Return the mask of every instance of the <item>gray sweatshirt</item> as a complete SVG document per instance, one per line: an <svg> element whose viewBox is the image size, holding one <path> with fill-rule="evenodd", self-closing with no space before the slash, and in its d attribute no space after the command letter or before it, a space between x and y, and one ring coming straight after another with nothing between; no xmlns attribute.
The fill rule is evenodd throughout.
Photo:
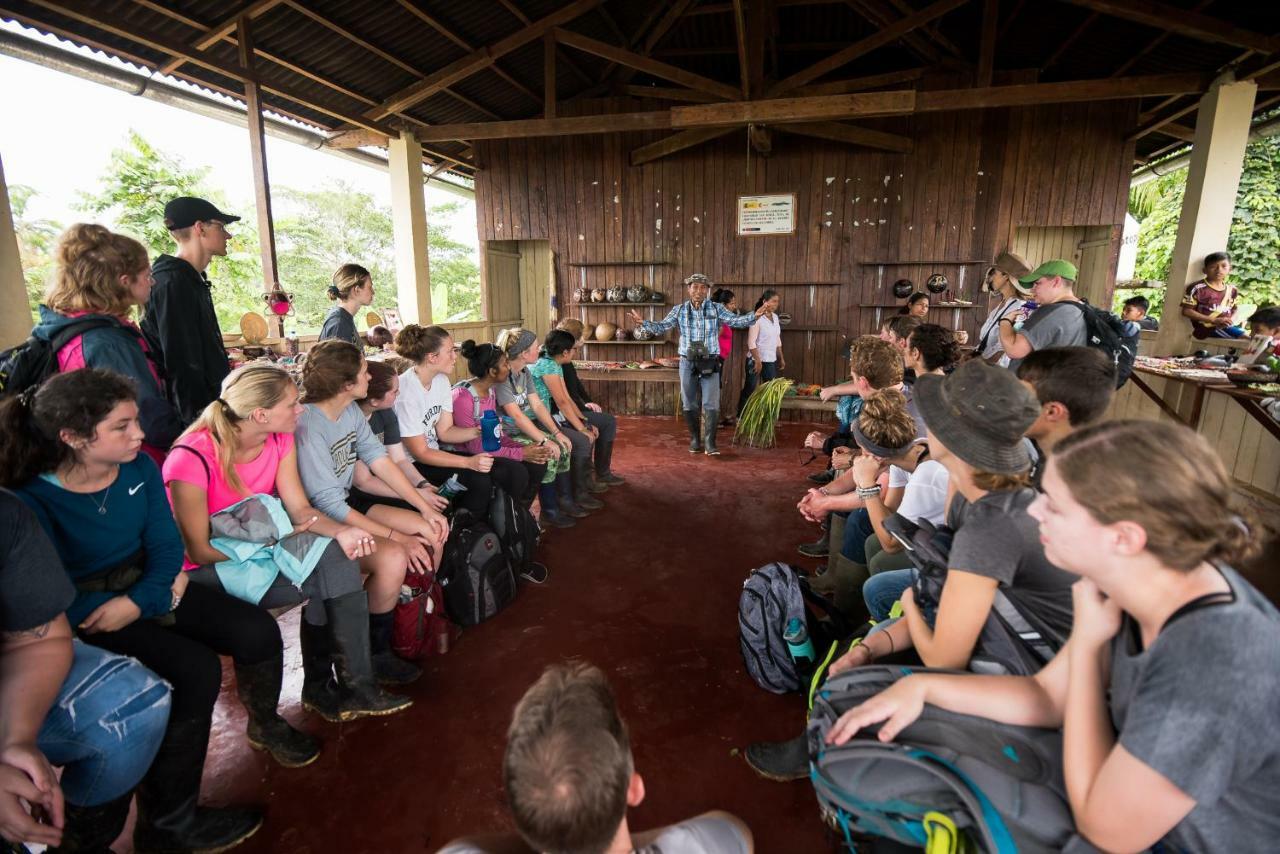
<svg viewBox="0 0 1280 854"><path fill-rule="evenodd" d="M358 460L369 466L387 454L386 449L373 433L357 404L351 403L335 421L331 420L314 404L306 405L297 425L296 438L298 466L302 484L312 506L336 521L344 523L351 509L346 500L354 479L355 465Z"/></svg>

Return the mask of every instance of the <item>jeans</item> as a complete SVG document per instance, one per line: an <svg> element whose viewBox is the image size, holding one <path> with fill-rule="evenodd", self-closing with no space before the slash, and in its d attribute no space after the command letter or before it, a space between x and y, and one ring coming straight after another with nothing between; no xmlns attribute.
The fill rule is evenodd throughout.
<svg viewBox="0 0 1280 854"><path fill-rule="evenodd" d="M1235 339L1247 337L1247 333L1242 327L1233 325L1228 327L1219 327L1202 337L1213 339Z"/></svg>
<svg viewBox="0 0 1280 854"><path fill-rule="evenodd" d="M720 404L720 371L704 377L694 372L691 361L684 357L680 357L679 368L682 406L685 411L695 411L700 408L710 411L718 411Z"/></svg>
<svg viewBox="0 0 1280 854"><path fill-rule="evenodd" d="M161 679L134 660L74 640L72 666L39 732L37 745L53 765L64 766L61 785L67 801L78 806L97 806L129 793L143 777L154 758L166 728L171 703L169 689Z"/></svg>
<svg viewBox="0 0 1280 854"><path fill-rule="evenodd" d="M894 570L914 568L914 563L906 549L892 553L885 551L878 537L874 534L867 537L864 547L868 569L872 575Z"/></svg>
<svg viewBox="0 0 1280 854"><path fill-rule="evenodd" d="M903 569L883 572L871 576L863 585L862 592L871 620L878 623L888 619L893 606L901 597L903 592L913 585L916 569ZM928 619L933 619L929 614Z"/></svg>
<svg viewBox="0 0 1280 854"><path fill-rule="evenodd" d="M748 354L746 361L745 379L738 403L738 415L740 416L747 400L761 382L765 382L778 378L778 365L777 361L769 362L762 362L759 375L754 370L755 359Z"/></svg>
<svg viewBox="0 0 1280 854"><path fill-rule="evenodd" d="M587 422L596 428L598 437L594 450L594 459L596 474L603 475L608 473L611 467L611 458L612 444L615 440L617 431L617 422L615 416L607 412L595 412L584 408L583 412Z"/></svg>
<svg viewBox="0 0 1280 854"><path fill-rule="evenodd" d="M585 471L591 459L592 441L588 435L575 429L566 421L560 425L565 435L571 443L571 468Z"/></svg>
<svg viewBox="0 0 1280 854"><path fill-rule="evenodd" d="M874 536L874 530L868 512L864 509L859 509L849 513L845 526L841 552L844 557L854 562L865 566L867 561L865 546L868 536Z"/></svg>

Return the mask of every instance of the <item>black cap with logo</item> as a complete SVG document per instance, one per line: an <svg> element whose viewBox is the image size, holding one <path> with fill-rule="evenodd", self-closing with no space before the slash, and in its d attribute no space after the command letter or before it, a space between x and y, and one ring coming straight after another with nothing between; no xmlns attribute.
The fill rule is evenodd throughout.
<svg viewBox="0 0 1280 854"><path fill-rule="evenodd" d="M165 227L171 231L190 227L198 222L218 221L226 225L240 220L240 217L222 212L207 200L193 197L179 197L167 202L164 211Z"/></svg>

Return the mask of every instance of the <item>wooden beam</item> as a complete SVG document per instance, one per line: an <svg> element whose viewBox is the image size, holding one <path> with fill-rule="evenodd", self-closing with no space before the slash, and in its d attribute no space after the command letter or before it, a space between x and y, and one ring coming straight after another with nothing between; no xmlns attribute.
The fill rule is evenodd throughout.
<svg viewBox="0 0 1280 854"><path fill-rule="evenodd" d="M885 92L714 104L673 107L671 111L671 126L675 128L769 124L797 121L806 121L906 114L913 112L917 95L913 89Z"/></svg>
<svg viewBox="0 0 1280 854"><path fill-rule="evenodd" d="M1114 77L1122 75L1134 66L1141 58L1149 53L1165 41L1171 36L1171 32L1165 31L1156 36L1141 49L1129 56L1129 58L1110 75ZM1190 10L1198 13L1211 4L1212 0L1200 0Z"/></svg>
<svg viewBox="0 0 1280 854"><path fill-rule="evenodd" d="M562 28L555 28L555 37L560 43L657 77L727 99L739 99L743 96L737 89L731 86L624 49Z"/></svg>
<svg viewBox="0 0 1280 854"><path fill-rule="evenodd" d="M1265 54L1280 52L1280 38L1251 31L1203 14L1152 0L1061 0L1061 1L1112 16L1142 24L1159 30L1173 32L1196 40L1226 44Z"/></svg>
<svg viewBox="0 0 1280 854"><path fill-rule="evenodd" d="M353 129L328 134L322 147L337 149L349 149L367 146L381 147L385 148L388 143L388 135L383 133L364 129Z"/></svg>
<svg viewBox="0 0 1280 854"><path fill-rule="evenodd" d="M733 0L736 43L741 89L743 98L751 97L745 12L743 6L745 0Z"/></svg>
<svg viewBox="0 0 1280 854"><path fill-rule="evenodd" d="M696 90L680 88L651 86L629 84L621 87L622 93L634 97L687 102L703 103L716 102L721 99L707 93Z"/></svg>
<svg viewBox="0 0 1280 854"><path fill-rule="evenodd" d="M256 211L263 279L262 285L264 292L274 290L279 284L279 278L266 150L266 140L259 86L255 81L246 81L244 85ZM248 15L244 15L237 22L237 35L239 63L247 71L252 73L254 64L253 43ZM283 331L281 318L276 317L272 334L281 335Z"/></svg>
<svg viewBox="0 0 1280 854"><path fill-rule="evenodd" d="M637 33L637 38L630 43L637 53L647 57L651 55L655 48L674 26L689 10L695 0L672 0L664 10L661 2L652 3L654 13L662 12L661 17L651 14ZM629 83L637 70L624 64L618 76L619 83ZM643 35L643 43L639 40Z"/></svg>
<svg viewBox="0 0 1280 854"><path fill-rule="evenodd" d="M1160 127L1156 132L1186 142L1190 142L1194 141L1194 129L1184 125L1173 122L1169 122Z"/></svg>
<svg viewBox="0 0 1280 854"><path fill-rule="evenodd" d="M984 0L978 62L975 77L975 87L988 87L992 85L999 13L999 0Z"/></svg>
<svg viewBox="0 0 1280 854"><path fill-rule="evenodd" d="M900 17L892 13L887 5L869 0L846 0L845 4L859 16L877 27L889 26ZM940 62L940 55L935 47L917 31L903 36L903 43L909 48L926 64L935 65Z"/></svg>
<svg viewBox="0 0 1280 854"><path fill-rule="evenodd" d="M543 116L547 119L556 119L557 103L556 58L556 42L552 33L546 33L543 40L544 77Z"/></svg>
<svg viewBox="0 0 1280 854"><path fill-rule="evenodd" d="M643 112L511 121L427 126L415 132L415 136L420 134L425 141L466 140L554 136L627 132L631 131L664 130L672 127L672 117L669 111Z"/></svg>
<svg viewBox="0 0 1280 854"><path fill-rule="evenodd" d="M940 46L958 60L967 61L964 51L942 33L936 24L931 24L922 28L921 32L930 40ZM905 0L888 0L889 4L895 8L901 15L909 15L917 10ZM881 0L868 0L868 2L875 3L883 2Z"/></svg>
<svg viewBox="0 0 1280 854"><path fill-rule="evenodd" d="M379 119L404 110L448 87L494 64L497 59L543 36L547 32L578 17L598 5L602 0L575 0L555 12L489 46L480 48L396 92L365 114L366 118Z"/></svg>
<svg viewBox="0 0 1280 854"><path fill-rule="evenodd" d="M251 20L279 5L284 0L253 0L241 4L240 8L228 15L216 24L205 28L204 33L190 43L198 50L206 50L224 38L233 35L237 30L239 21L243 16ZM187 61L183 57L173 56L158 69L160 74L171 75Z"/></svg>
<svg viewBox="0 0 1280 854"><path fill-rule="evenodd" d="M910 153L914 147L914 141L908 137L836 122L810 122L808 123L792 123L775 125L775 129L781 132L835 141L853 145L900 153Z"/></svg>
<svg viewBox="0 0 1280 854"><path fill-rule="evenodd" d="M1181 118L1198 110L1199 102L1197 99L1190 104L1167 114L1153 118L1142 124L1132 133L1127 138L1127 142L1134 142L1152 132L1159 130L1165 126Z"/></svg>
<svg viewBox="0 0 1280 854"><path fill-rule="evenodd" d="M683 131L633 150L630 156L631 165L638 166L667 156L673 153L693 147L733 132L736 128L718 128L700 128Z"/></svg>
<svg viewBox="0 0 1280 854"><path fill-rule="evenodd" d="M917 93L916 112L930 112L962 109L1028 106L1052 103L1065 103L1138 98L1169 94L1191 94L1205 91L1212 81L1208 75L1184 73L1175 74L1048 83L1025 84L968 89L925 91Z"/></svg>
<svg viewBox="0 0 1280 854"><path fill-rule="evenodd" d="M813 84L795 89L790 94L795 97L803 97L824 95L845 94L860 92L919 79L927 72L926 68L916 68L902 71L879 74L820 84Z"/></svg>
<svg viewBox="0 0 1280 854"><path fill-rule="evenodd" d="M778 95L809 83L837 69L870 52L893 42L916 29L964 4L968 0L937 0L929 6L865 38L803 70L788 77L769 89L769 95Z"/></svg>
<svg viewBox="0 0 1280 854"><path fill-rule="evenodd" d="M1043 72L1055 65L1084 34L1089 28L1101 18L1101 13L1094 12L1089 14L1079 26L1062 41L1050 57L1044 61L1039 70Z"/></svg>
<svg viewBox="0 0 1280 854"><path fill-rule="evenodd" d="M567 69L585 83L590 85L596 82L589 76L566 55L562 53L560 58ZM522 25L528 26L533 22L512 0L498 0Z"/></svg>

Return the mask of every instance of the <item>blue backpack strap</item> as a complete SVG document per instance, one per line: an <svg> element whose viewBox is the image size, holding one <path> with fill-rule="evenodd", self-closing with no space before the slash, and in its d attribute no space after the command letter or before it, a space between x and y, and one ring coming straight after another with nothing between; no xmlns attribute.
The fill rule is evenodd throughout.
<svg viewBox="0 0 1280 854"><path fill-rule="evenodd" d="M1003 820L989 799L975 783L954 764L929 751L917 748L908 751L909 756L928 759L941 765L950 771L969 788L981 807L983 821L996 847L995 854L1017 854L1017 847Z"/></svg>

